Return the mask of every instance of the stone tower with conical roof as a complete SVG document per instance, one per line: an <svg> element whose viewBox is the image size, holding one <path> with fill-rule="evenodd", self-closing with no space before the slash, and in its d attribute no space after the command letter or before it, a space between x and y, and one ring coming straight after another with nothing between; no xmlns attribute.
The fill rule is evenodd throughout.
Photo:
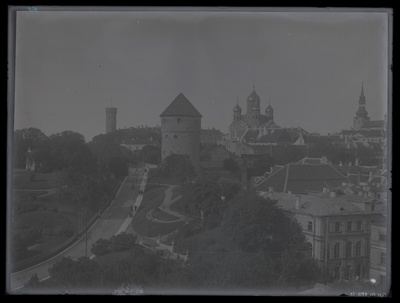
<svg viewBox="0 0 400 303"><path fill-rule="evenodd" d="M370 118L366 109L366 100L364 95L363 84L362 82L362 84L361 93L359 99L359 103L358 101L359 107L357 111L356 110L356 115L353 120L353 129L357 130L363 127L363 126L366 122L370 121Z"/></svg>
<svg viewBox="0 0 400 303"><path fill-rule="evenodd" d="M189 156L195 169L199 171L200 165L200 143L201 121L202 116L184 95L181 92L164 111L160 116L161 118L162 146L162 160L173 153L176 154L185 154Z"/></svg>

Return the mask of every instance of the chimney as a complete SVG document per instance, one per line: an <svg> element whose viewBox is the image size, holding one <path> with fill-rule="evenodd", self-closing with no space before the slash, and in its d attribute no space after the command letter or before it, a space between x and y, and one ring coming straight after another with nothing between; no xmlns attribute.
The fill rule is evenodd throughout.
<svg viewBox="0 0 400 303"><path fill-rule="evenodd" d="M330 198L334 198L336 195L335 191L331 191L330 194Z"/></svg>
<svg viewBox="0 0 400 303"><path fill-rule="evenodd" d="M352 165L351 161L350 163L349 161L349 167L353 166Z"/></svg>
<svg viewBox="0 0 400 303"><path fill-rule="evenodd" d="M269 187L269 192L273 192L273 187Z"/></svg>
<svg viewBox="0 0 400 303"><path fill-rule="evenodd" d="M369 183L372 179L373 174L371 170L369 173Z"/></svg>
<svg viewBox="0 0 400 303"><path fill-rule="evenodd" d="M355 166L358 166L359 164L359 159L357 159L359 158L355 159Z"/></svg>
<svg viewBox="0 0 400 303"><path fill-rule="evenodd" d="M291 194L292 192L290 190L286 193Z"/></svg>
<svg viewBox="0 0 400 303"><path fill-rule="evenodd" d="M347 179L350 175L350 172L348 170L347 175Z"/></svg>
<svg viewBox="0 0 400 303"><path fill-rule="evenodd" d="M327 193L327 188L325 187L323 187L323 193Z"/></svg>
<svg viewBox="0 0 400 303"><path fill-rule="evenodd" d="M342 165L342 161L340 161L339 164L340 168Z"/></svg>
<svg viewBox="0 0 400 303"><path fill-rule="evenodd" d="M296 210L300 209L300 203L301 197L300 195L296 195L295 208Z"/></svg>

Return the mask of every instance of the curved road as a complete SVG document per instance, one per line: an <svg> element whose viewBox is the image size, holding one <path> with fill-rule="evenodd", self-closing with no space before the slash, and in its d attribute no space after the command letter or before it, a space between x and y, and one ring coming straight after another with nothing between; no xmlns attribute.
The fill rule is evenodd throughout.
<svg viewBox="0 0 400 303"><path fill-rule="evenodd" d="M127 217L133 204L140 205L141 199L138 198L135 204L135 198L138 193L138 188L144 188L147 177L146 168L137 168L131 170L123 182L116 196L115 200L107 210L102 215L88 233L87 255L91 256L90 250L93 243L100 238L109 238L124 229L124 222L126 225ZM56 262L65 257L69 257L76 259L85 255L85 237L82 237L80 240L59 254L48 260L26 269L12 274L9 281L10 285L8 289L12 291L19 289L36 273L40 281L49 278L48 269ZM133 190L132 188L133 183L135 185Z"/></svg>

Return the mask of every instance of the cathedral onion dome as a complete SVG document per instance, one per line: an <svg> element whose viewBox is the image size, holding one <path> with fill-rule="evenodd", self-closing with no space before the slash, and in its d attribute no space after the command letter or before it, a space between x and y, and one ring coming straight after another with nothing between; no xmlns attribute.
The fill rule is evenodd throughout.
<svg viewBox="0 0 400 303"><path fill-rule="evenodd" d="M256 102L256 100L259 104L260 98L256 92L255 91L254 89L252 93L251 93L247 99L248 102Z"/></svg>
<svg viewBox="0 0 400 303"><path fill-rule="evenodd" d="M366 107L359 107L357 111L356 112L356 116L360 117L364 117L368 116L368 113L366 109L364 108Z"/></svg>
<svg viewBox="0 0 400 303"><path fill-rule="evenodd" d="M239 105L238 103L234 108L233 111L235 113L241 113L242 110L240 106Z"/></svg>

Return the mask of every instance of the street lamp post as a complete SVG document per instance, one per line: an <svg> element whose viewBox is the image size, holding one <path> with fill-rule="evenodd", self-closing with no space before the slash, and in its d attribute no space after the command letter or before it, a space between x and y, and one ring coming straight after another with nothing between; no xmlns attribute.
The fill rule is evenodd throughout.
<svg viewBox="0 0 400 303"><path fill-rule="evenodd" d="M88 244L87 229L88 229L87 222L87 204L86 202L85 209L85 255L87 258L87 248Z"/></svg>

